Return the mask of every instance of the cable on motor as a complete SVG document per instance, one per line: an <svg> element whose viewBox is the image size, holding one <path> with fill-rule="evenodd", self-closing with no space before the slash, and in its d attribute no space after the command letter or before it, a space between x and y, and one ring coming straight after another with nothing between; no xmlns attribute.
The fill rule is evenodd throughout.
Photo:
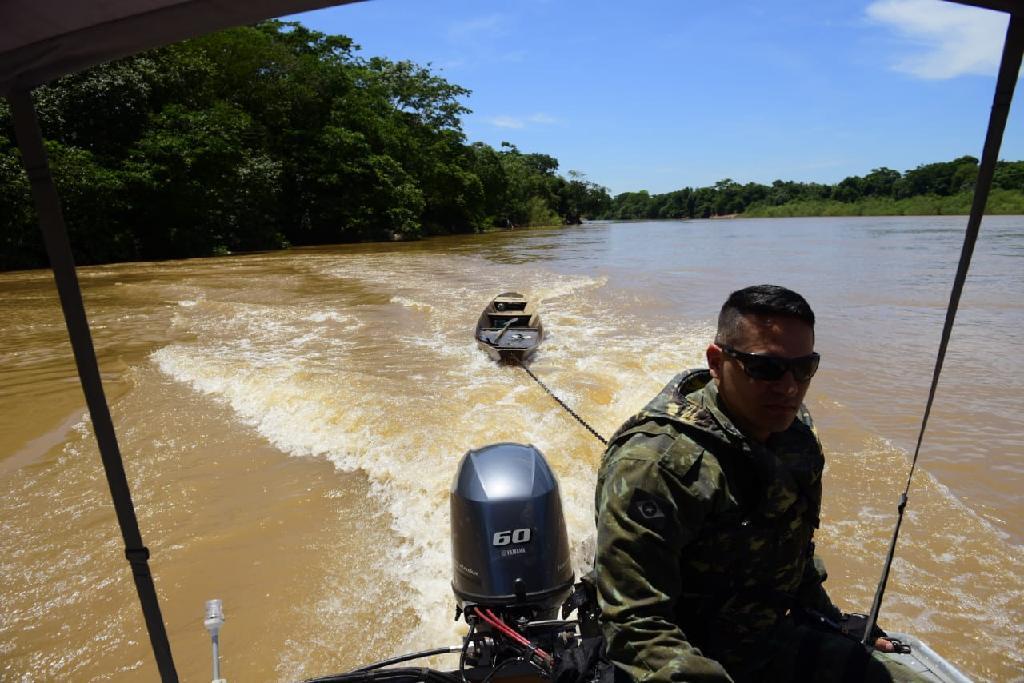
<svg viewBox="0 0 1024 683"><path fill-rule="evenodd" d="M396 668L365 671L355 671L308 679L303 683L377 683L381 682L398 683L461 683L456 676L433 669L412 667L400 667Z"/></svg>
<svg viewBox="0 0 1024 683"><path fill-rule="evenodd" d="M553 665L554 661L552 656L548 653L535 645L524 636L517 632L498 617L489 609L478 609L474 612L479 615L484 621L517 643L525 647L534 655L546 663L549 667Z"/></svg>
<svg viewBox="0 0 1024 683"><path fill-rule="evenodd" d="M442 654L449 654L459 652L464 649L464 646L446 646L403 655L396 657L380 661L355 669L351 673L356 673L365 672L403 662L427 657Z"/></svg>
<svg viewBox="0 0 1024 683"><path fill-rule="evenodd" d="M459 673L459 679L464 682L467 680L466 675L465 666L468 649L472 641L476 628L476 624L475 620L469 620L469 631L467 635L464 639L460 654L458 671Z"/></svg>

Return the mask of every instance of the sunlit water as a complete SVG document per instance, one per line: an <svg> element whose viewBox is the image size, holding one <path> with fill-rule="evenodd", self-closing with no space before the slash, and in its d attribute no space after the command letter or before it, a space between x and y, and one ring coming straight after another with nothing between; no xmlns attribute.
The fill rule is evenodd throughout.
<svg viewBox="0 0 1024 683"><path fill-rule="evenodd" d="M209 641L202 625L203 600L221 596L228 619L222 635L223 672L231 680L291 680L348 668L412 649L457 643L462 630L453 620L446 497L458 460L468 449L504 440L533 443L545 453L560 480L577 572L588 567L593 546L593 486L602 447L519 369L497 366L475 347L471 332L481 308L493 295L513 288L539 300L547 335L531 368L599 431L607 436L679 370L700 365L718 307L732 289L760 282L781 283L804 293L818 313L818 347L824 361L807 397L827 450L824 517L817 544L829 565L831 594L847 610L868 610L924 405L965 218L878 218L706 221L588 225L578 228L438 239L412 244L360 245L202 260L85 268L80 272L112 410L179 671L185 680L209 679ZM130 680L155 678L155 669L48 271L0 274L0 678L6 680ZM883 626L916 634L978 680L1022 680L1024 610L1022 486L1024 482L1024 358L1015 349L1024 321L1024 217L986 218L926 438L883 614Z"/></svg>

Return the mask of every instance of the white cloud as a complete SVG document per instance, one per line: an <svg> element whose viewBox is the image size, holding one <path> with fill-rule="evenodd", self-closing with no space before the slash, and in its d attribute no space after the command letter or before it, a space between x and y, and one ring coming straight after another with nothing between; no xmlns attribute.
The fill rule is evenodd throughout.
<svg viewBox="0 0 1024 683"><path fill-rule="evenodd" d="M543 124L553 124L557 122L555 118L543 113L537 113L528 117L528 121L532 123Z"/></svg>
<svg viewBox="0 0 1024 683"><path fill-rule="evenodd" d="M496 116L487 120L496 127L518 129L524 128L525 122L521 119L509 116Z"/></svg>
<svg viewBox="0 0 1024 683"><path fill-rule="evenodd" d="M939 0L876 0L868 6L866 12L870 19L889 26L921 48L921 52L905 57L894 65L894 69L927 79L947 79L966 74L994 74L998 67L1008 19L1004 13L957 5Z"/></svg>
<svg viewBox="0 0 1024 683"><path fill-rule="evenodd" d="M498 14L457 22L449 26L448 34L449 40L461 41L496 35L504 33L504 18Z"/></svg>
<svg viewBox="0 0 1024 683"><path fill-rule="evenodd" d="M531 124L536 125L551 125L557 123L557 119L546 114L542 113L537 113L524 117L516 117L504 115L492 117L486 120L496 127L502 128L522 129Z"/></svg>

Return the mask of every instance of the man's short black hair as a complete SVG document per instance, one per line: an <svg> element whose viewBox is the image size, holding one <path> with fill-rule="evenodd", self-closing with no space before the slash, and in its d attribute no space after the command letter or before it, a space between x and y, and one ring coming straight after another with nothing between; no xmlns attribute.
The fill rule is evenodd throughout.
<svg viewBox="0 0 1024 683"><path fill-rule="evenodd" d="M753 314L783 316L799 319L813 328L815 321L814 313L808 303L800 294L781 286L765 284L747 287L733 292L723 305L719 315L716 342L727 344L733 343L738 332L739 320L746 315Z"/></svg>

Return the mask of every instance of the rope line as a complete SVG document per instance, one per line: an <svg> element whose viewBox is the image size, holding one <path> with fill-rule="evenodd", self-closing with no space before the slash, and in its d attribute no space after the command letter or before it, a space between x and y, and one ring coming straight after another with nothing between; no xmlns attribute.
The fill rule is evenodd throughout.
<svg viewBox="0 0 1024 683"><path fill-rule="evenodd" d="M564 409L586 429L603 444L607 446L608 441L602 436L574 411L561 399L541 380L524 364L518 359L513 358L513 362L524 370L536 382Z"/></svg>
<svg viewBox="0 0 1024 683"><path fill-rule="evenodd" d="M877 620L890 571L916 465L933 403L964 284L966 279L988 196L1013 94L1024 53L1024 13L1012 14L1009 23L985 142L976 182L976 188L957 271L950 296L928 397L905 489L900 496L897 509L897 519L862 641L864 646L871 650L873 640L871 635Z"/></svg>

